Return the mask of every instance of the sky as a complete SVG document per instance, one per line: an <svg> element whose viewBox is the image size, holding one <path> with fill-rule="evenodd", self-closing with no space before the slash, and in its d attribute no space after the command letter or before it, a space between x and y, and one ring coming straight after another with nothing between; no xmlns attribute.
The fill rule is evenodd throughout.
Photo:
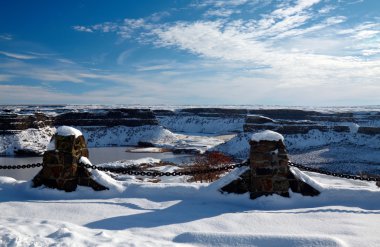
<svg viewBox="0 0 380 247"><path fill-rule="evenodd" d="M376 0L176 0L115 0L111 1L83 0L50 1L46 0L27 1L14 0L1 2L0 15L0 104L97 104L186 105L262 105L307 106L380 105L380 1Z"/></svg>

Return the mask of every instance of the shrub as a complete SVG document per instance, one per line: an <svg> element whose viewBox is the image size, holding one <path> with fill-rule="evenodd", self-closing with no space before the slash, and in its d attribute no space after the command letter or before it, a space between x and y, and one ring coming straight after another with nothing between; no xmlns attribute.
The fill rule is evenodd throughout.
<svg viewBox="0 0 380 247"><path fill-rule="evenodd" d="M196 155L192 160L192 164L180 170L181 172L188 171L202 171L207 169L220 167L225 165L233 163L233 159L225 154L218 152L208 152L208 153ZM220 178L221 174L225 173L225 171L214 171L212 172L204 173L192 175L192 177L187 181L192 182L199 181L197 182L204 182L211 182L216 180Z"/></svg>

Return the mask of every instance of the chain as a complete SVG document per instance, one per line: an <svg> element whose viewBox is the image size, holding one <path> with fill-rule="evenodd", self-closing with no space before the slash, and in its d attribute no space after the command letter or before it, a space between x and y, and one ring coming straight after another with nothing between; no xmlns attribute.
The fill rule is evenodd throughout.
<svg viewBox="0 0 380 247"><path fill-rule="evenodd" d="M20 165L10 165L0 166L0 169L25 169L41 167L43 166L43 163L32 163L34 164Z"/></svg>
<svg viewBox="0 0 380 247"><path fill-rule="evenodd" d="M367 177L362 176L345 174L337 173L315 168L309 167L299 164L294 163L292 162L288 162L289 166L295 167L300 169L326 175L343 178L350 179L368 181L380 181L380 177L373 177L365 176Z"/></svg>
<svg viewBox="0 0 380 247"><path fill-rule="evenodd" d="M134 170L130 168L114 167L99 167L95 165L80 163L78 164L82 166L89 169L95 169L101 171L106 171L116 173L132 175L147 176L151 176L155 177L160 176L174 176L193 175L210 173L215 172L226 171L245 166L248 166L249 162L245 162L231 165L227 165L222 167L218 167L191 171L168 172L148 171L142 171Z"/></svg>
<svg viewBox="0 0 380 247"><path fill-rule="evenodd" d="M126 167L101 167L94 165L79 163L79 165L89 169L95 169L101 171L106 171L116 173L132 175L139 176L151 176L155 177L160 176L177 176L190 175L205 174L215 172L227 171L249 165L249 160L241 163L212 168L195 170L189 171L169 172L147 171L141 171ZM366 181L380 181L380 177L359 176L357 175L343 174L310 167L299 164L293 162L289 162L288 165L303 170L317 173L336 177L350 179ZM43 166L43 163L32 163L34 164L18 165L10 165L0 166L0 170L3 169L25 169L41 167Z"/></svg>

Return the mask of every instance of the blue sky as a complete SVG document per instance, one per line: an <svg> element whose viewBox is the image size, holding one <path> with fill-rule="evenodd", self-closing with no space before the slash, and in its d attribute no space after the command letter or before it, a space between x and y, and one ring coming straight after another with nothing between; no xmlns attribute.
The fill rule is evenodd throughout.
<svg viewBox="0 0 380 247"><path fill-rule="evenodd" d="M276 105L361 105L380 104L380 0L228 0L196 0L82 1L22 1L2 1L0 12L0 104L163 104L222 104L226 105L253 104Z"/></svg>

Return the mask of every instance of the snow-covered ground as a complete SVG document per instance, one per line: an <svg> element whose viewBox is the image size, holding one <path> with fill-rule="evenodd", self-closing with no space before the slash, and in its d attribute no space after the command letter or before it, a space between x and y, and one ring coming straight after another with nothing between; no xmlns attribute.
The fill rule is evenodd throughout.
<svg viewBox="0 0 380 247"><path fill-rule="evenodd" d="M190 183L152 183L142 182L130 176L124 180L115 180L101 172L93 172L96 179L109 187L110 191L94 192L91 188L79 187L77 191L70 193L44 188L30 188L30 181L18 181L8 177L0 177L0 246L285 246L379 246L380 238L379 232L380 212L380 190L374 183L368 182L346 180L312 173L302 173L303 178L309 181L322 192L318 197L305 197L292 193L290 198L284 198L277 195L250 200L248 194L239 195L221 194L217 189L243 170L236 170L220 180L210 184Z"/></svg>

